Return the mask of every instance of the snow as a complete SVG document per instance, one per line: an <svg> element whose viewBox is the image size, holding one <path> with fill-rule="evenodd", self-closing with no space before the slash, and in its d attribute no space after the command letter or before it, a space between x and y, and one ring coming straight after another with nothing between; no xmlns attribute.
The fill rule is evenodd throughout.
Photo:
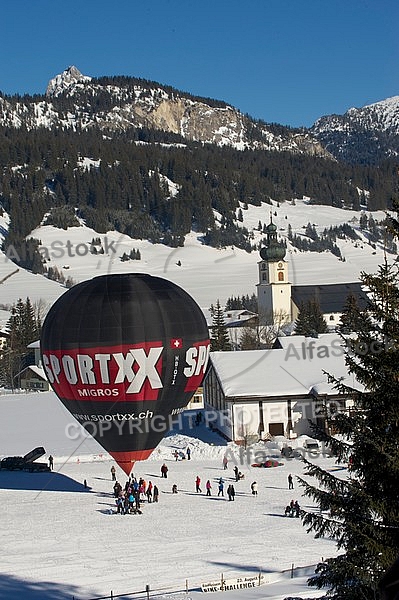
<svg viewBox="0 0 399 600"><path fill-rule="evenodd" d="M303 473L300 459L279 459L283 466L268 469L251 467L258 451L275 456L279 444L261 445L244 452L202 425L195 427L189 415L176 417L175 427L147 460L135 465L134 474L156 484L161 492L159 504L142 504L143 515L126 515L110 514L115 509L110 469L114 463L100 446L80 428L52 392L0 395L2 434L1 451L3 455L23 455L41 444L54 459L54 473L0 472L0 499L3 516L0 523L2 544L0 550L0 600L19 596L29 599L70 599L74 596L83 599L143 590L148 583L152 590L166 590L153 595L160 598L167 590L176 599L188 596L177 592L188 586L190 599L203 596L199 585L220 579L221 575L227 580L262 574L271 582L254 589L216 593L215 598L258 599L269 598L280 600L287 596L316 597L321 594L305 585L314 564L323 557L335 555L335 544L328 540L316 540L304 530L300 520L282 516L287 503L296 498L303 507L310 507L295 482L295 491L288 490L287 475ZM225 490L232 481L234 463L245 474L244 480L234 484L237 493L234 503L216 495L219 476L225 479ZM192 459L175 461L173 450L185 451L189 444ZM334 459L318 456L319 464L335 470ZM290 579L292 565L307 568L297 573L303 577ZM168 479L160 478L160 467L165 461L169 468ZM201 476L203 493L195 494L195 477ZM212 497L206 497L204 491L206 479L212 481ZM251 496L250 485L255 479L258 483L258 497ZM229 458L228 470L222 470L223 455ZM126 477L117 466L117 476L124 485ZM178 495L170 493L174 482L178 487ZM290 443L301 447L301 438ZM85 490L83 483L86 478L89 489Z"/></svg>

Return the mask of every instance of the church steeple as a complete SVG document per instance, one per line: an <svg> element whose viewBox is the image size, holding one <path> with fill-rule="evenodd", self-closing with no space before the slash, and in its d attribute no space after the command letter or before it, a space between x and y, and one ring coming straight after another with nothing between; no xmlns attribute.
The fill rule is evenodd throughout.
<svg viewBox="0 0 399 600"><path fill-rule="evenodd" d="M258 304L259 324L264 325L279 323L290 322L291 318L291 284L288 280L288 264L284 259L286 253L286 249L283 243L279 242L277 238L277 227L273 222L271 214L270 217L270 224L266 227L267 239L267 245L260 250L261 259L258 263L259 275L259 282L257 286Z"/></svg>
<svg viewBox="0 0 399 600"><path fill-rule="evenodd" d="M272 218L272 214L270 212L270 224L266 227L267 241L267 246L260 249L260 255L262 259L268 262L277 262L283 260L285 256L286 252L285 246L277 240L277 226L273 222Z"/></svg>

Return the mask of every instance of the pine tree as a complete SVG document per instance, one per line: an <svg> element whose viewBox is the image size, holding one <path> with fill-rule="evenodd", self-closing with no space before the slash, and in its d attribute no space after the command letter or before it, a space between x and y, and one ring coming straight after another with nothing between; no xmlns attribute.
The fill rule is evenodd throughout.
<svg viewBox="0 0 399 600"><path fill-rule="evenodd" d="M318 480L318 486L311 485L307 479L300 479L306 495L314 500L320 509L316 512L302 511L303 524L317 537L329 537L336 541L340 554L319 564L309 584L318 588L328 588L326 597L338 600L377 600L381 598L378 583L383 573L392 565L398 554L399 546L399 497L398 492L399 470L399 379L398 375L399 353L399 270L396 262L390 265L386 260L375 275L362 273L361 281L369 290L369 304L365 310L353 305L351 323L355 325L355 332L348 338L343 337L346 363L349 371L364 388L352 388L345 385L331 374L331 379L343 397L353 399L351 413L339 412L328 420L337 435L333 437L316 428L316 433L330 448L339 463L349 464L346 478L335 474L305 460L305 474ZM399 223L392 221L399 234Z"/></svg>
<svg viewBox="0 0 399 600"><path fill-rule="evenodd" d="M359 326L359 320L360 314L359 305L356 296L352 293L350 293L347 298L345 302L343 311L341 315L340 322L338 327L339 331L343 334L347 334L351 332L356 330Z"/></svg>
<svg viewBox="0 0 399 600"><path fill-rule="evenodd" d="M28 353L27 346L38 338L39 332L33 307L28 297L25 303L20 298L16 305L11 308L11 316L6 326L6 330L9 335L6 345L3 351L0 363L0 380L3 385L13 388L15 383L15 377L21 369L25 367L25 358Z"/></svg>
<svg viewBox="0 0 399 600"><path fill-rule="evenodd" d="M218 299L215 307L211 306L212 314L211 337L211 351L227 351L231 350L231 345L229 339L224 316L223 310Z"/></svg>
<svg viewBox="0 0 399 600"><path fill-rule="evenodd" d="M324 333L328 332L328 327L321 311L319 302L315 299L311 299L306 302L302 303L299 310L298 317L295 323L295 335L313 336L313 337L320 333Z"/></svg>

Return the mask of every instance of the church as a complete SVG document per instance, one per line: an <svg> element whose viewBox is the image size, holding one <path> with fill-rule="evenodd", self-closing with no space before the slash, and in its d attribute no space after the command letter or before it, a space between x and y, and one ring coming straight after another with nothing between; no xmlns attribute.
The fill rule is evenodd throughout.
<svg viewBox="0 0 399 600"><path fill-rule="evenodd" d="M353 294L361 308L365 308L367 304L367 295L363 290L360 282L312 285L293 285L289 280L289 265L285 259L286 249L283 243L279 242L277 238L277 227L273 222L271 216L270 223L266 228L267 240L267 245L260 250L261 259L258 263L258 277L257 292L259 325L275 325L279 326L293 322L297 319L301 305L313 300L317 301L330 330L334 330L338 325L348 297Z"/></svg>

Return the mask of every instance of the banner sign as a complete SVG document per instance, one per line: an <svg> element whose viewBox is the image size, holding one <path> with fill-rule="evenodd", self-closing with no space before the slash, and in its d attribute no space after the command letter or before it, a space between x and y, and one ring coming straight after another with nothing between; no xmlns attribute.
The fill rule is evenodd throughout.
<svg viewBox="0 0 399 600"><path fill-rule="evenodd" d="M201 584L201 590L204 592L214 592L238 590L254 588L269 582L268 578L261 574L251 576L225 580L222 576L220 580L218 580L213 582Z"/></svg>

